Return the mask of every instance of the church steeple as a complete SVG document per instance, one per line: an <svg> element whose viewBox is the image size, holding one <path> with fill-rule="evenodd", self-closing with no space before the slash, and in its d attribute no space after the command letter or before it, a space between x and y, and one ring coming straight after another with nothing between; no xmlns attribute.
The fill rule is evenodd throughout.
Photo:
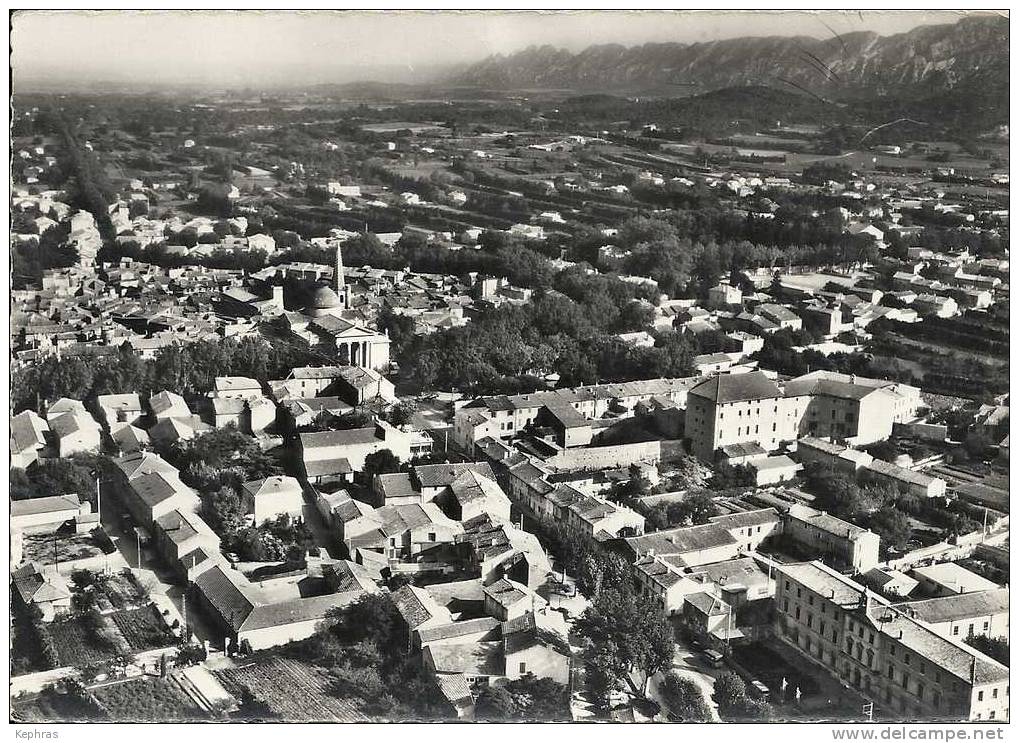
<svg viewBox="0 0 1019 743"><path fill-rule="evenodd" d="M334 270L335 274L335 290L338 296L343 296L345 284L344 269L342 257L342 248L340 244L336 244L335 266Z"/></svg>

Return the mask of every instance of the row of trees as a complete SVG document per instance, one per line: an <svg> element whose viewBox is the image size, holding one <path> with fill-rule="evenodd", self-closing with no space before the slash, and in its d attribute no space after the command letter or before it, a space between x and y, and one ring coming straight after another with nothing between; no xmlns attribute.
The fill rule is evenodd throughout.
<svg viewBox="0 0 1019 743"><path fill-rule="evenodd" d="M204 341L160 348L153 360L145 360L127 344L120 347L115 354L66 357L48 356L12 371L12 411L36 409L41 401L53 401L62 397L86 401L100 395L137 391L144 399L156 391L169 390L191 399L203 396L212 389L216 377L238 375L250 377L262 382L285 377L292 368L318 363L319 359L312 353L289 346L270 344L258 338L247 338Z"/></svg>

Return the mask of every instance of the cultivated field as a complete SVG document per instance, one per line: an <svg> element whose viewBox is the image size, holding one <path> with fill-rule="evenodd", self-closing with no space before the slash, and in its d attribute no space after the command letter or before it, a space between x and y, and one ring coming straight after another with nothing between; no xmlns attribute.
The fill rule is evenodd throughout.
<svg viewBox="0 0 1019 743"><path fill-rule="evenodd" d="M142 608L122 610L109 615L108 619L112 621L129 646L132 652L137 652L166 646L173 643L173 637L168 632L166 626L155 605L150 604Z"/></svg>
<svg viewBox="0 0 1019 743"><path fill-rule="evenodd" d="M274 657L268 657L235 668L216 671L217 677L234 696L240 697L245 689L281 719L288 721L320 721L353 722L364 721L368 719L359 709L360 705L357 700L335 696L330 689L330 680L326 674L310 665L297 660Z"/></svg>
<svg viewBox="0 0 1019 743"><path fill-rule="evenodd" d="M165 721L182 722L207 719L206 713L197 707L183 690L169 679L153 678L142 678L129 681L115 683L91 689L90 694L100 706L106 710L110 719L120 722L136 721L141 722L154 722Z"/></svg>

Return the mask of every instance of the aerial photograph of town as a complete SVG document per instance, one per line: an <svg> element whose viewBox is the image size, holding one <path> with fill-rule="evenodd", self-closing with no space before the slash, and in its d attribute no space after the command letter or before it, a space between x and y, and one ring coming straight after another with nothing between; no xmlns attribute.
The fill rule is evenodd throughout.
<svg viewBox="0 0 1019 743"><path fill-rule="evenodd" d="M11 13L9 332L9 707L12 726L39 735L54 723L186 723L205 739L225 731L209 723L555 722L662 723L649 732L703 739L738 725L827 724L845 730L951 723L974 740L997 739L1009 719L1009 11L24 11Z"/></svg>

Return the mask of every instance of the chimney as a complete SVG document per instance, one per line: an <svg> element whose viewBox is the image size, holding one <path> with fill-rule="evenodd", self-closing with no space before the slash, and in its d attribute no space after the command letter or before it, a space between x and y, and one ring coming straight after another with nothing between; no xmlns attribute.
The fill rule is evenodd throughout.
<svg viewBox="0 0 1019 743"><path fill-rule="evenodd" d="M281 285L273 285L272 288L272 299L281 309L284 305L284 287Z"/></svg>

